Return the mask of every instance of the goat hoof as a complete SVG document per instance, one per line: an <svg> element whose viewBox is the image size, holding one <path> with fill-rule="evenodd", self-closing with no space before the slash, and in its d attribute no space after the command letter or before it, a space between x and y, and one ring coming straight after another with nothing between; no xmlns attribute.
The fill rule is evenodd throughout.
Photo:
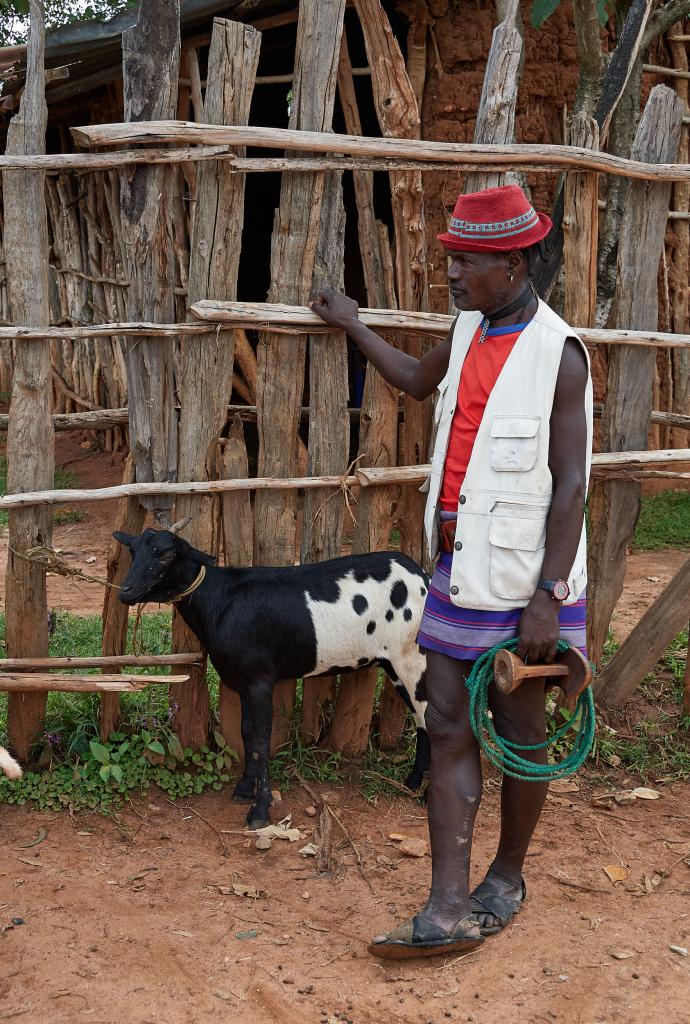
<svg viewBox="0 0 690 1024"><path fill-rule="evenodd" d="M251 830L256 830L261 829L269 825L270 821L268 818L264 819L255 818L257 819L247 820L248 828Z"/></svg>
<svg viewBox="0 0 690 1024"><path fill-rule="evenodd" d="M422 782L422 778L415 775L410 775L403 783L404 787L412 793L416 793L420 787Z"/></svg>
<svg viewBox="0 0 690 1024"><path fill-rule="evenodd" d="M254 794L246 794L239 792L241 793L233 793L231 798L232 802L242 804L252 803L254 799Z"/></svg>

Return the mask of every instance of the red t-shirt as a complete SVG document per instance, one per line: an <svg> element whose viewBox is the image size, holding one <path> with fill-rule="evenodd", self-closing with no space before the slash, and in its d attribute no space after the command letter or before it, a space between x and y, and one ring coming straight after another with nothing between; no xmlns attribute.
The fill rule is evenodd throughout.
<svg viewBox="0 0 690 1024"><path fill-rule="evenodd" d="M464 361L458 391L458 400L451 426L444 468L444 473L439 505L444 512L456 512L461 487L464 480L475 440L489 396L521 332L527 323L489 329L484 343L478 344L482 324L477 329Z"/></svg>

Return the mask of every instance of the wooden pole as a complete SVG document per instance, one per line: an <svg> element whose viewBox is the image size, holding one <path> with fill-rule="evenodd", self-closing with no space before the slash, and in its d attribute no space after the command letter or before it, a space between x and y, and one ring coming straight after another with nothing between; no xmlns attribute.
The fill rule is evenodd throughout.
<svg viewBox="0 0 690 1024"><path fill-rule="evenodd" d="M596 309L596 287L598 224L598 176L591 173L568 173L565 183L565 210L563 222L564 239L565 287L564 311L566 322L593 326ZM573 145L598 150L599 132L597 123L585 113L578 113L572 118L570 126L570 140Z"/></svg>
<svg viewBox="0 0 690 1024"><path fill-rule="evenodd" d="M182 683L190 677L186 675L172 675L154 676L119 674L91 674L85 675L50 673L0 673L0 691L22 694L24 701L33 696L46 698L48 691L65 692L92 692L115 693L139 691L152 684Z"/></svg>
<svg viewBox="0 0 690 1024"><path fill-rule="evenodd" d="M672 227L676 242L670 253L672 272L670 279L671 326L674 331L683 333L690 331L690 183L674 183L672 203L679 216L675 218ZM690 415L690 359L687 352L672 352L670 354L672 381L671 411L683 415ZM675 67L688 71L688 52L683 40L674 35L668 37L671 54ZM690 158L690 130L685 117L678 154L678 160L687 163ZM677 95L687 108L690 103L690 84L687 79L677 79L673 84ZM670 431L669 443L679 447L688 445L690 438L689 430L675 428ZM682 21L677 24L682 27Z"/></svg>
<svg viewBox="0 0 690 1024"><path fill-rule="evenodd" d="M355 0L354 5L361 23L369 65L372 70L372 86L378 121L384 138L420 140L420 118L416 99L397 40L379 0ZM404 309L421 310L428 308L428 290L425 219L421 173L408 171L390 173L395 244L396 289L399 303ZM424 405L405 394L402 399L403 417L398 440L398 463L404 465L419 464L425 460L424 439ZM423 515L423 496L410 490L404 493L399 511L401 550L419 560L422 553ZM408 336L402 339L403 350L419 359L423 352L422 340Z"/></svg>
<svg viewBox="0 0 690 1024"><path fill-rule="evenodd" d="M658 323L657 270L663 246L671 184L642 185L635 182L630 188L620 238L617 283L611 321L617 326L633 324L654 329ZM590 525L588 607L590 656L596 664L600 660L612 613L621 592L625 570L625 552L639 514L640 483L617 480L593 485L590 497ZM602 445L612 451L645 447L647 443L652 405L654 354L650 351L621 346L613 349L610 356L607 394L602 422ZM652 90L636 135L633 150L635 158L666 160L675 158L679 144L683 106L676 94L662 85Z"/></svg>
<svg viewBox="0 0 690 1024"><path fill-rule="evenodd" d="M361 409L357 466L392 467L397 462L398 396L371 363L367 365ZM374 210L374 192L373 173L365 171L353 172L358 218L359 241L368 300L374 306L385 306L396 301L394 283L387 288L386 264L390 254L387 235L377 222ZM361 489L354 514L356 519L352 548L353 554L385 549L388 545L393 519L393 511L398 499L398 488ZM368 739L368 728L364 731L364 716L370 720L378 676L377 668L366 668L342 678L340 685L343 695L338 704L336 712L340 719L340 727L336 731L336 742L351 741L345 734L348 727L347 702L359 696L360 711L356 729L363 734L365 747ZM339 68L339 89L347 133L351 135L362 135L361 122L352 78L346 36L343 32Z"/></svg>
<svg viewBox="0 0 690 1024"><path fill-rule="evenodd" d="M108 657L123 656L127 649L129 608L117 599L118 589L129 571L131 564L129 553L123 552L123 546L111 536L107 558L106 577L111 586L105 588L102 615L102 655ZM146 514L143 504L134 496L126 496L120 501L113 530L138 535L143 530ZM107 741L111 733L117 729L120 715L120 702L117 693L102 696L100 704L100 735L103 742ZM122 482L127 485L134 483L134 464L131 455L127 458Z"/></svg>
<svg viewBox="0 0 690 1024"><path fill-rule="evenodd" d="M523 43L518 26L520 11L518 0L510 0L503 20L494 30L486 67L474 133L474 142L478 144L494 144L505 145L513 142L517 93L522 61ZM506 180L506 173L495 173L479 172L466 175L464 192L471 192L504 184Z"/></svg>
<svg viewBox="0 0 690 1024"><path fill-rule="evenodd" d="M348 365L347 342L345 333L336 333L326 340L318 334L309 336L309 375L308 474L315 475L346 473L349 459L350 420L347 409L348 389ZM329 284L341 290L344 286L344 252L345 218L341 174L331 172L326 178L321 213L320 235L312 285L313 295ZM332 499L332 493L325 489L304 492L301 561L305 563L337 557L341 552L344 511L344 502ZM305 744L318 742L323 719L323 703L334 696L336 679L332 676L311 680L302 691L302 734Z"/></svg>
<svg viewBox="0 0 690 1024"><path fill-rule="evenodd" d="M186 654L136 655L130 654L108 657L59 657L0 659L0 674L4 672L30 672L43 670L101 668L113 669L128 667L159 667L171 665L190 666L201 662L203 655L198 651Z"/></svg>
<svg viewBox="0 0 690 1024"><path fill-rule="evenodd" d="M185 336L182 344L179 389L180 405L177 480L211 480L216 474L216 442L225 425L232 386L234 339L233 334L211 340L203 335ZM190 249L188 300L191 304L201 298L236 298L244 208L244 176L229 174L225 163L206 162L199 167L195 216ZM248 119L261 39L255 29L234 21L214 19L208 62L207 85L202 117L207 123L244 124ZM211 719L205 665L193 670L191 682L170 694L177 706L176 729L184 747L199 747L205 743ZM194 547L213 552L216 547L218 503L211 495L181 495L176 504L176 518L192 517L185 536ZM190 651L199 645L195 636L175 610L173 617L173 642L175 651Z"/></svg>
<svg viewBox="0 0 690 1024"><path fill-rule="evenodd" d="M221 498L223 543L226 565L236 567L252 566L253 557L253 518L249 491L224 493ZM239 415L235 414L227 440L219 454L221 479L236 479L248 476L248 461L243 426ZM218 714L220 729L228 745L243 754L243 745L240 726L241 718L240 700L238 694L222 684L219 690Z"/></svg>
<svg viewBox="0 0 690 1024"><path fill-rule="evenodd" d="M296 467L298 448L298 426L304 383L306 340L304 334L289 342L277 333L261 333L257 355L257 397L259 444L258 473L283 477L290 476ZM299 7L290 131L294 134L319 132L330 135L345 0L303 0ZM275 218L271 249L271 282L268 300L284 299L305 304L311 296L317 246L321 235L321 212L326 180L324 174L284 174L282 178L280 202ZM295 494L260 493L255 502L254 561L258 565L294 565L298 551ZM273 747L285 743L295 703L295 683L287 680L274 689Z"/></svg>
<svg viewBox="0 0 690 1024"><path fill-rule="evenodd" d="M564 146L539 144L479 145L472 143L448 143L406 138L353 137L336 133L251 126L244 127L200 125L195 123L157 120L145 123L93 125L70 129L76 145L87 146L163 143L233 146L250 146L327 154L423 161L428 164L428 170L435 169L435 161L481 169L486 166L523 169L586 170L642 180L659 181L690 180L690 166L668 162L659 164ZM52 157L53 166L62 166L62 162ZM99 155L98 160L108 160L106 155Z"/></svg>
<svg viewBox="0 0 690 1024"><path fill-rule="evenodd" d="M4 247L10 310L15 322L47 327L49 320L48 265L48 239L44 173L40 171L3 171ZM14 367L7 440L8 488L14 493L52 486L54 465L54 440L51 421L51 376L50 341L36 340L14 347ZM36 546L51 544L52 518L48 508L15 511L10 514L6 588L6 645L10 657L46 656L48 649L48 621L45 568L17 556ZM44 4L31 0L26 82L18 113L8 125L7 153L44 153L47 110L44 94ZM46 693L27 693L9 696L8 727L10 743L21 761L26 761L43 720Z"/></svg>
<svg viewBox="0 0 690 1024"><path fill-rule="evenodd" d="M120 220L131 282L125 298L128 317L139 317L165 323L174 319L173 269L174 263L173 233L171 228L172 172L168 168L139 166L120 174ZM137 482L174 479L177 468L177 440L173 348L156 338L126 341L130 442ZM125 122L174 117L176 110L180 48L180 23L179 0L140 0L137 23L122 34ZM164 524L169 522L171 502L157 495L153 500L145 499L144 504Z"/></svg>
<svg viewBox="0 0 690 1024"><path fill-rule="evenodd" d="M597 699L610 707L618 707L629 699L648 673L652 671L661 656L687 623L690 612L690 557L645 613L611 660L596 678L594 692Z"/></svg>

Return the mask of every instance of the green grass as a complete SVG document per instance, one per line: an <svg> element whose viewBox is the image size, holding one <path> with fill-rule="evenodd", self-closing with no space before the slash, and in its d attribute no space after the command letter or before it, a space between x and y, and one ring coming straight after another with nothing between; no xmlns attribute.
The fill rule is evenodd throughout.
<svg viewBox="0 0 690 1024"><path fill-rule="evenodd" d="M600 724L592 759L600 766L608 765L620 770L637 774L645 781L671 780L690 778L690 716L682 715L683 683L688 647L688 630L679 634L653 672L643 681L635 708L638 717L634 723L625 722L612 731ZM615 643L608 643L607 656L612 656L616 649Z"/></svg>
<svg viewBox="0 0 690 1024"><path fill-rule="evenodd" d="M58 508L53 510L53 524L60 525L82 521L85 515L83 509L69 508ZM75 473L57 468L54 474L54 489L71 489L79 486L79 481ZM0 457L0 496L4 496L7 492L7 463L5 457ZM7 526L9 519L8 511L0 511L0 526Z"/></svg>
<svg viewBox="0 0 690 1024"><path fill-rule="evenodd" d="M666 491L647 496L642 499L641 511L632 543L632 551L643 551L667 549L690 549L690 491Z"/></svg>

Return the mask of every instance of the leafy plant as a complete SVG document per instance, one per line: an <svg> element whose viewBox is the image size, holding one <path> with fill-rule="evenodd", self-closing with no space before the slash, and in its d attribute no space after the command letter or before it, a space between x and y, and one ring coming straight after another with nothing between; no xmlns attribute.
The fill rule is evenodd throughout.
<svg viewBox="0 0 690 1024"><path fill-rule="evenodd" d="M547 19L553 14L560 4L560 0L533 0L530 16L531 23L537 29L541 28ZM607 0L597 0L597 14L600 25L606 25L608 19L607 4Z"/></svg>
<svg viewBox="0 0 690 1024"><path fill-rule="evenodd" d="M135 4L138 0L61 0L44 0L46 30L70 23L93 20L106 20L121 11ZM0 0L0 45L23 43L27 39L29 23L29 0Z"/></svg>

